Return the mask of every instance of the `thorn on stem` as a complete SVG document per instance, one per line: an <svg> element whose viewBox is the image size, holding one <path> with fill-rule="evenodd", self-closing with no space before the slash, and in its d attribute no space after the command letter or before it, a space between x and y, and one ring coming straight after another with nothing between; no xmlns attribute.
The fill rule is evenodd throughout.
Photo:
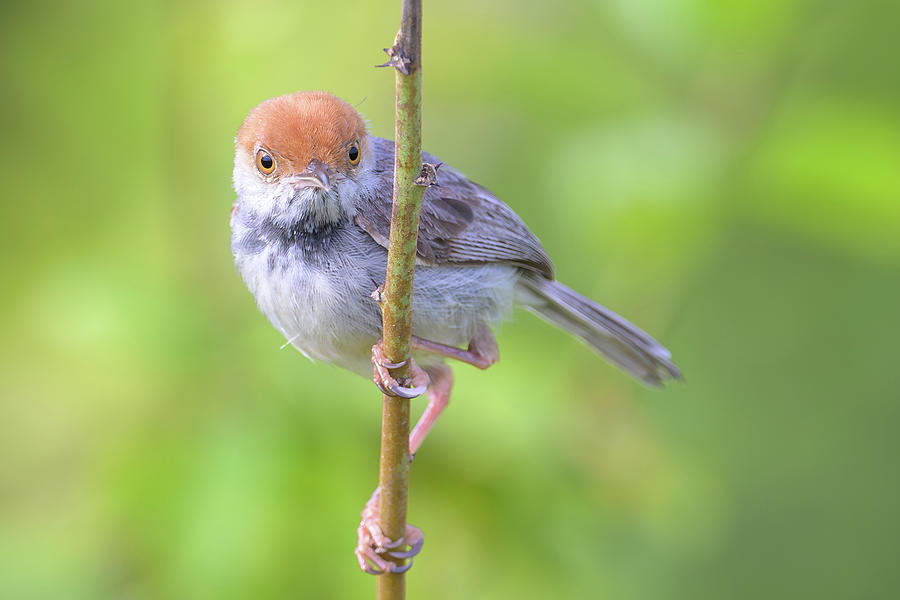
<svg viewBox="0 0 900 600"><path fill-rule="evenodd" d="M437 179L437 171L444 163L431 164L433 163L423 163L421 172L414 182L416 185L425 187L438 186Z"/></svg>
<svg viewBox="0 0 900 600"><path fill-rule="evenodd" d="M410 74L409 66L412 60L405 55L400 43L400 33L399 31L391 48L383 48L384 52L388 55L389 60L383 64L375 66L378 67L394 67L406 76Z"/></svg>
<svg viewBox="0 0 900 600"><path fill-rule="evenodd" d="M373 279L373 281L377 286L370 295L371 298L381 307L382 307L385 300L384 291L384 284L379 285Z"/></svg>

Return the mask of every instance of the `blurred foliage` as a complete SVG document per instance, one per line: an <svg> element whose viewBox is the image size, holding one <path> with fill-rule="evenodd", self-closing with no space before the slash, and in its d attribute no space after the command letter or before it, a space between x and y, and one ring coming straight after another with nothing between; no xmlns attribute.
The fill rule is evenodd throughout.
<svg viewBox="0 0 900 600"><path fill-rule="evenodd" d="M896 63L900 3L774 0L721 3L680 0L538 3L427 2L424 49L425 146L510 202L546 244L564 281L618 310L665 341L686 373L686 382L661 392L643 389L568 337L523 312L498 335L504 360L486 374L460 365L454 401L413 466L410 518L429 540L409 579L410 598L889 598L900 593L897 471L900 303L900 76ZM374 582L357 571L352 553L358 512L377 480L379 400L372 383L284 349L234 271L228 248L232 138L248 109L267 97L302 89L327 89L359 105L377 135L392 135L393 74L375 68L398 26L399 3L210 2L36 2L0 6L0 51L3 205L0 252L6 292L0 296L0 598L372 598Z"/></svg>

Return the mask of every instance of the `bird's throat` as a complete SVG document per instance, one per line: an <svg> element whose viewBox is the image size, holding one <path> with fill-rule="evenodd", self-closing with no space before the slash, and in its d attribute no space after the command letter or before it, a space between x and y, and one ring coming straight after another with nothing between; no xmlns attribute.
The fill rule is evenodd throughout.
<svg viewBox="0 0 900 600"><path fill-rule="evenodd" d="M325 191L314 188L303 188L297 192L290 202L287 211L285 222L291 224L300 224L305 229L309 231L339 223L347 219L337 194L333 191Z"/></svg>

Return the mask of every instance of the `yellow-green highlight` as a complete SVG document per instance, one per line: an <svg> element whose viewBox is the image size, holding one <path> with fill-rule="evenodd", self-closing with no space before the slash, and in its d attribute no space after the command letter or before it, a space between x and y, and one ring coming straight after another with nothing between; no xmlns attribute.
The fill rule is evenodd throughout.
<svg viewBox="0 0 900 600"><path fill-rule="evenodd" d="M553 257L560 280L640 324L671 349L687 380L660 393L633 383L577 342L521 311L498 334L502 360L486 372L457 365L453 402L414 461L409 517L429 538L408 580L409 598L611 598L620 599L896 598L900 443L900 370L896 365L900 294L900 79L895 59L900 9L895 2L522 2L429 3L425 21L424 148L502 197L531 226ZM0 11L0 178L4 187L0 228L0 598L371 598L373 581L358 571L353 553L359 510L376 484L381 403L369 380L303 359L261 316L232 265L228 244L233 136L247 112L265 98L302 89L327 89L359 106L377 136L393 136L393 78L377 65L397 26L396 3L200 2L4 3Z"/></svg>

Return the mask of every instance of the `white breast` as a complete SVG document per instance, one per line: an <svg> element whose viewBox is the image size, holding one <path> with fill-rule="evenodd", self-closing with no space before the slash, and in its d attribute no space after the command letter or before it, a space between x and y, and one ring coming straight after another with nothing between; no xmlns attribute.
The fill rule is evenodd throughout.
<svg viewBox="0 0 900 600"><path fill-rule="evenodd" d="M364 375L371 374L370 354L372 345L381 337L381 314L370 293L385 279L386 251L367 234L351 223L337 234L341 239L310 255L278 243L264 243L239 223L234 223L233 251L237 267L263 313L289 342L310 358L336 364ZM465 348L480 321L493 325L509 317L519 270L504 263L471 266L449 265L416 267L413 303L413 333L432 340Z"/></svg>
<svg viewBox="0 0 900 600"><path fill-rule="evenodd" d="M282 250L271 244L257 253L247 254L235 253L236 264L248 287L255 297L261 311L287 340L309 358L334 363L352 370L364 373L372 369L368 363L371 346L380 336L380 314L374 301L368 296L375 287L364 263L360 265L347 264L341 259L314 266L295 257L278 255Z"/></svg>

